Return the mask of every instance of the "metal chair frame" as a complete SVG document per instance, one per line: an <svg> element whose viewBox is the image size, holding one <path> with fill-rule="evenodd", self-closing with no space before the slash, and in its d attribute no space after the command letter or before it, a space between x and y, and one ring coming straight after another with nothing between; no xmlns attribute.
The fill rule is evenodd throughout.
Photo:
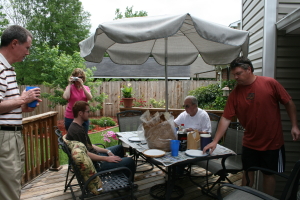
<svg viewBox="0 0 300 200"><path fill-rule="evenodd" d="M141 119L140 121L140 115L141 117L142 113L141 111L130 110L126 110L128 111L124 111L117 113L117 117L119 126L119 131L121 132L132 131L136 131L138 128L142 123ZM154 167L152 163L147 162L145 158L138 152L134 150L130 147L129 150L130 154L132 155L136 165L136 168L142 165L146 164L150 164L151 166L151 168L143 171L136 171L138 174L138 172L142 172L142 173L150 171L154 169ZM125 118L127 118L126 122L124 124L121 120ZM139 160L139 158L142 158L142 160ZM138 162L141 162L139 165Z"/></svg>
<svg viewBox="0 0 300 200"><path fill-rule="evenodd" d="M123 199L125 198L136 199L133 194L133 189L132 174L129 169L125 167L121 167L103 171L97 173L92 176L86 181L84 181L79 169L75 163L72 157L69 149L61 137L59 137L58 140L59 145L68 156L71 165L74 171L74 175L76 177L78 184L73 185L69 184L68 187L70 188L73 199L76 200L76 197L73 190L72 186L79 186L82 194L79 198L83 200L83 199L93 197L99 197L99 200L102 196L102 194L111 193L116 193L120 196L112 199ZM88 184L97 176L99 176L102 182L103 192L99 195L95 195L90 192L88 188ZM130 190L128 195L128 191L125 195L120 194L119 190L127 191Z"/></svg>
<svg viewBox="0 0 300 200"><path fill-rule="evenodd" d="M280 196L279 200L292 200L297 199L297 194L299 185L300 175L300 160L298 160L295 164L292 171L290 175L288 176L284 174L276 172L271 170L258 167L252 167L245 171L246 175L247 185L249 185L250 180L248 175L248 171L255 170L259 170L263 171L270 172L285 179L286 179L286 184L283 191ZM247 199L252 199L251 197L254 199L258 199L257 197L268 200L274 199L275 198L268 195L246 186L238 186L231 184L225 183L220 186L217 191L217 196L218 200L222 200L221 189L224 187L230 187L235 189L237 189L228 195L229 196L224 197L231 200L235 200L231 197L234 195L235 197L239 196L246 195ZM251 194L250 198L249 194Z"/></svg>

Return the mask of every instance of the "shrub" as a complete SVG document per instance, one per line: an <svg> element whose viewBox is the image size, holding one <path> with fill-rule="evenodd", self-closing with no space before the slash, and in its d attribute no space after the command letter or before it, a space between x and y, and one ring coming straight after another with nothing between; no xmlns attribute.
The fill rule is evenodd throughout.
<svg viewBox="0 0 300 200"><path fill-rule="evenodd" d="M200 87L198 88L189 92L189 94L194 96L197 98L198 102L198 106L203 109L213 109L212 103L214 102L217 97L221 97L222 95L222 91L219 85L220 84L209 84L211 85Z"/></svg>
<svg viewBox="0 0 300 200"><path fill-rule="evenodd" d="M114 120L113 122L113 119L109 117L103 117L100 119L90 119L90 122L95 125L98 125L102 127L109 126L115 126L116 124Z"/></svg>
<svg viewBox="0 0 300 200"><path fill-rule="evenodd" d="M198 106L203 109L218 110L223 110L225 106L228 98L223 96L223 91L220 89L222 88L226 86L227 86L232 89L234 88L236 84L236 80L230 80L228 81L223 81L222 83L222 87L217 83L218 84L211 84L207 86L200 87L196 89L189 92L189 95L192 95L196 97L198 101Z"/></svg>
<svg viewBox="0 0 300 200"><path fill-rule="evenodd" d="M155 108L165 108L165 100L156 101L155 99L151 98L150 99L150 107Z"/></svg>
<svg viewBox="0 0 300 200"><path fill-rule="evenodd" d="M147 101L145 101L143 95L142 97L134 98L133 105L133 107L146 107L147 105Z"/></svg>

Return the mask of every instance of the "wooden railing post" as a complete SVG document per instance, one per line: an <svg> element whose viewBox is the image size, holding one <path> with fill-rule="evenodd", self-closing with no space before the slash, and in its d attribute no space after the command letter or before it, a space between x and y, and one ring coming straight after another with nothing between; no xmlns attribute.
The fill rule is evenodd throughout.
<svg viewBox="0 0 300 200"><path fill-rule="evenodd" d="M60 165L59 160L58 143L57 137L55 133L54 126L57 126L57 116L56 114L53 118L52 123L49 128L51 139L51 143L53 146L53 148L51 148L51 152L53 160L53 164L50 168L49 170L54 171L58 171L63 167L61 166Z"/></svg>
<svg viewBox="0 0 300 200"><path fill-rule="evenodd" d="M22 133L25 146L25 170L23 176L22 185L34 179L34 178L48 169L57 171L62 168L59 163L58 143L57 138L54 131L54 127L57 123L57 119L58 111L51 111L49 112L25 118L22 119L23 129Z"/></svg>

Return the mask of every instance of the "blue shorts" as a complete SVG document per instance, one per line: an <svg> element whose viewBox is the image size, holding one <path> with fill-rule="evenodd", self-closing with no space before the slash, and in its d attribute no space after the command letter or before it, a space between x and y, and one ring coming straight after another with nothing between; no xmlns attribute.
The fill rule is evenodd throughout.
<svg viewBox="0 0 300 200"><path fill-rule="evenodd" d="M280 173L284 172L285 168L285 149L283 144L280 149L263 151L259 151L248 148L243 146L242 153L242 157L243 169L246 170L251 167L260 167L272 170L277 172ZM261 171L265 174L268 175L272 175L272 173Z"/></svg>

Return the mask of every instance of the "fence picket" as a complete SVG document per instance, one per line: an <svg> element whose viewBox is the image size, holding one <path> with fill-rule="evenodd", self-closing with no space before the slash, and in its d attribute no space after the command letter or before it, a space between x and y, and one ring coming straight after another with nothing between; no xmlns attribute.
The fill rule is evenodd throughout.
<svg viewBox="0 0 300 200"><path fill-rule="evenodd" d="M99 93L103 92L107 94L108 98L104 100L102 112L98 111L92 114L93 117L106 116L115 116L120 109L120 101L122 97L121 92L121 87L130 83L133 88L135 92L134 97L139 98L143 96L148 105L150 98L160 101L165 99L165 81L115 81L111 82L104 82L96 89ZM216 81L207 81L199 80L201 81L191 80L185 80L181 81L168 81L169 104L169 108L181 108L183 103L184 98L188 95L188 92L202 86L208 86L206 85L217 83ZM63 119L66 106L57 106L54 108L49 108L50 100L43 98L38 107L33 112L29 113L23 113L23 118L52 111L58 111L58 119ZM38 85L41 89L42 93L50 93L54 92L47 87L43 85ZM19 86L20 91L24 90L26 86L23 85Z"/></svg>

